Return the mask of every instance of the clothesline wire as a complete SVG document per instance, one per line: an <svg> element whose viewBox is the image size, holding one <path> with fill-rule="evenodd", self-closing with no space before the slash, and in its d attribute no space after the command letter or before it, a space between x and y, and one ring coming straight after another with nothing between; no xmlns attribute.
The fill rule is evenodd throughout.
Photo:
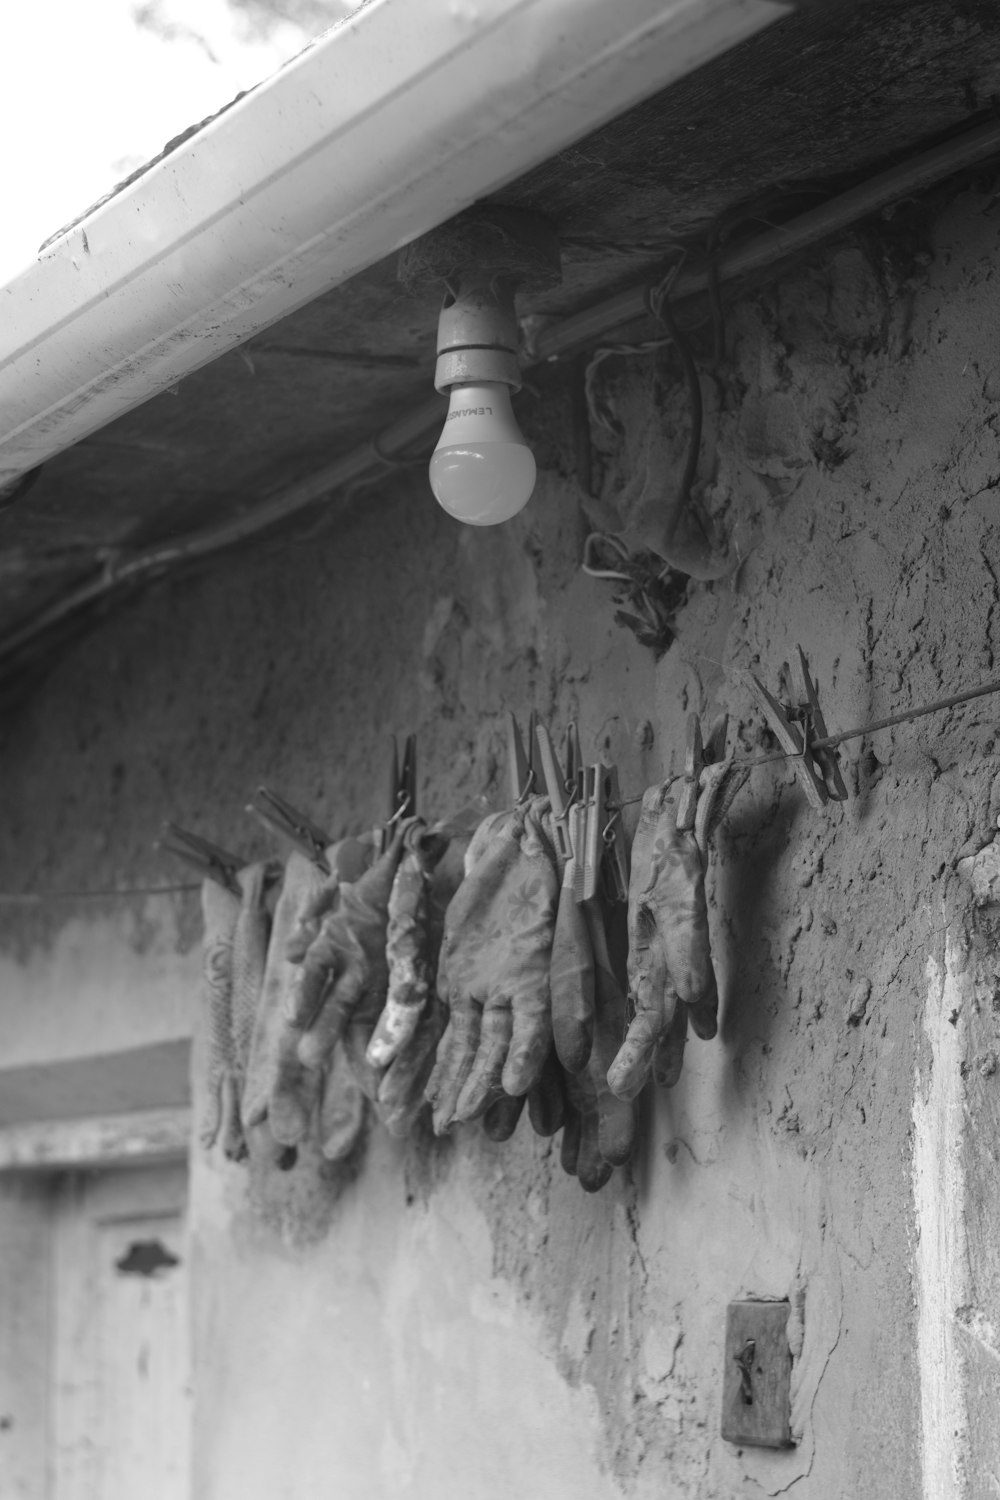
<svg viewBox="0 0 1000 1500"><path fill-rule="evenodd" d="M850 729L808 742L807 751L832 749L850 740L864 737L872 733L961 705L979 698L1000 692L1000 678L972 689ZM148 886L53 890L42 892L0 892L0 906L37 906L51 901L72 900L126 899L143 896L188 893L200 890L200 882L185 882ZM751 768L800 758L805 752L776 751L762 756L741 759L735 758L729 763L735 768ZM643 792L635 796L622 798L612 806L615 811L642 801Z"/></svg>

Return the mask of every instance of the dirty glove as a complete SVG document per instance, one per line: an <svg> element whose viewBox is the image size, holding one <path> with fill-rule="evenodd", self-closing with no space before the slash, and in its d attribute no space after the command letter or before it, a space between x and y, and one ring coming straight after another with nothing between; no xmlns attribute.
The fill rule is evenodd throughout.
<svg viewBox="0 0 1000 1500"><path fill-rule="evenodd" d="M298 1044L302 1033L287 1022L288 997L298 971L286 956L289 938L307 904L314 901L324 885L324 876L314 862L295 850L288 856L280 893L275 910L262 989L253 1031L241 1114L246 1127L267 1123L275 1140L286 1147L296 1146L306 1138L319 1095L322 1079L319 1069L307 1069L298 1056Z"/></svg>
<svg viewBox="0 0 1000 1500"><path fill-rule="evenodd" d="M526 804L486 820L474 836L466 856L466 877L448 907L438 975L438 992L449 1008L449 1021L426 1092L434 1111L434 1129L440 1134L454 1122L476 1119L503 1092L514 1097L527 1093L540 1074L552 1040L549 969L559 883L556 857L543 821L548 812L547 798L533 798Z"/></svg>
<svg viewBox="0 0 1000 1500"><path fill-rule="evenodd" d="M448 848L448 836L428 828L420 819L412 819L403 829L403 851L389 898L386 946L388 985L386 1002L367 1046L367 1062L384 1069L407 1047L416 1031L430 992L434 967L429 927L430 875Z"/></svg>
<svg viewBox="0 0 1000 1500"><path fill-rule="evenodd" d="M221 1133L226 1154L239 1150L238 1088L232 1024L233 941L240 905L239 898L212 880L205 880L200 894L204 926L202 961L202 999L205 1037L204 1070L205 1094L199 1136L203 1148L210 1149Z"/></svg>
<svg viewBox="0 0 1000 1500"><path fill-rule="evenodd" d="M595 1192L607 1183L615 1166L623 1165L632 1154L636 1130L634 1104L615 1096L608 1084L608 1069L615 1056L623 1031L627 1005L624 987L617 977L605 930L605 915L598 900L583 905L593 958L595 983L595 1013L593 1046L586 1066L577 1073L565 1073L566 1113L560 1161L566 1171L576 1176L585 1191Z"/></svg>
<svg viewBox="0 0 1000 1500"><path fill-rule="evenodd" d="M337 1045L327 1069L323 1072L318 1114L318 1129L320 1150L328 1161L341 1161L350 1156L363 1133L368 1107L367 1100L350 1067L343 1046Z"/></svg>
<svg viewBox="0 0 1000 1500"><path fill-rule="evenodd" d="M563 1125L565 1114L563 1071L554 1050L550 1050L538 1079L526 1095L513 1097L503 1094L489 1105L483 1116L483 1129L488 1138L499 1144L512 1137L526 1103L532 1128L536 1135L545 1138L556 1134Z"/></svg>
<svg viewBox="0 0 1000 1500"><path fill-rule="evenodd" d="M341 884L357 882L370 867L375 857L374 846L370 839L349 837L337 842L325 851L330 873L322 878L318 886L306 894L285 941L285 956L293 965L302 965L321 932L324 919L339 905ZM286 998L285 1012L289 1023L303 1030L314 1020L323 997L322 978L299 971L295 976Z"/></svg>
<svg viewBox="0 0 1000 1500"><path fill-rule="evenodd" d="M608 1084L618 1099L635 1099L652 1070L662 1085L673 1085L680 1073L689 1020L697 1036L710 1040L717 1032L718 993L710 951L703 859L693 832L676 829L676 807L669 782L647 789L633 846L628 909L629 935L629 998L636 1012L608 1074Z"/></svg>
<svg viewBox="0 0 1000 1500"><path fill-rule="evenodd" d="M398 1054L381 1077L377 1085L376 1108L380 1119L393 1137L403 1137L410 1133L418 1117L427 1107L425 1089L435 1063L436 1051L447 1024L447 1010L433 994L420 1013L414 1033L404 1050Z"/></svg>
<svg viewBox="0 0 1000 1500"><path fill-rule="evenodd" d="M310 1069L326 1066L338 1041L345 1036L350 1056L359 1039L355 1028L366 1027L369 1035L385 1004L388 981L386 950L389 897L403 850L403 832L397 828L390 845L356 881L339 880L336 901L320 920L318 931L301 960L295 980L291 1012L304 1027L298 1043L299 1058Z"/></svg>

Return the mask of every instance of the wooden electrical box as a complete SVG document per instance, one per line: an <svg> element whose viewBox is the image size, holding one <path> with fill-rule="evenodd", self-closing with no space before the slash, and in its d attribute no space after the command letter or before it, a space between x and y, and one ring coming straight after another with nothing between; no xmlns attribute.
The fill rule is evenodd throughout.
<svg viewBox="0 0 1000 1500"><path fill-rule="evenodd" d="M730 1303L726 1323L721 1432L724 1440L737 1444L779 1448L792 1446L790 1426L790 1379L792 1362L787 1333L790 1305L788 1301L766 1301L747 1300Z"/></svg>

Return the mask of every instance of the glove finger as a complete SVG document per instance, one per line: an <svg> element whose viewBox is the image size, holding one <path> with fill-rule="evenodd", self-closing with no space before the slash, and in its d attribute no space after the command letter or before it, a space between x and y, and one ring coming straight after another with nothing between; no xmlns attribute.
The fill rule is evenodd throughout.
<svg viewBox="0 0 1000 1500"><path fill-rule="evenodd" d="M247 1145L247 1153L252 1160L262 1163L265 1168L275 1168L283 1172L290 1170L295 1166L298 1156L297 1148L283 1145L275 1140L267 1123L249 1128L246 1133Z"/></svg>
<svg viewBox="0 0 1000 1500"><path fill-rule="evenodd" d="M333 877L324 882L320 887L307 895L301 905L285 943L285 957L290 963L301 964L321 929L323 919L336 904L338 898L339 878Z"/></svg>
<svg viewBox="0 0 1000 1500"><path fill-rule="evenodd" d="M226 1074L219 1071L208 1076L205 1082L205 1089L199 1131L199 1140L202 1147L207 1150L213 1146L220 1132L223 1108L222 1091Z"/></svg>
<svg viewBox="0 0 1000 1500"><path fill-rule="evenodd" d="M455 1111L455 1119L460 1122L467 1122L480 1116L500 1090L505 1061L511 1042L513 1022L509 1006L502 1001L487 1006L482 1013L480 1042L472 1068L458 1098ZM513 1095L515 1090L506 1090Z"/></svg>
<svg viewBox="0 0 1000 1500"><path fill-rule="evenodd" d="M295 1051L286 1051L278 1062L267 1111L272 1133L280 1145L293 1146L302 1142L308 1136L322 1081L322 1075L319 1071L303 1067Z"/></svg>
<svg viewBox="0 0 1000 1500"><path fill-rule="evenodd" d="M658 1042L654 1052L652 1069L655 1082L660 1087L671 1087L676 1084L681 1074L687 1034L687 1007L677 1003L669 1025Z"/></svg>
<svg viewBox="0 0 1000 1500"><path fill-rule="evenodd" d="M446 1025L446 1010L436 1003L425 1014L410 1045L390 1066L379 1085L377 1102L380 1117L391 1134L401 1137L408 1134L425 1105L425 1088L435 1063L435 1052Z"/></svg>
<svg viewBox="0 0 1000 1500"><path fill-rule="evenodd" d="M479 1043L481 1014L479 1007L464 997L456 995L453 999L448 1025L437 1050L437 1059L425 1092L433 1108L433 1128L438 1135L444 1133L453 1122L458 1099L475 1060Z"/></svg>
<svg viewBox="0 0 1000 1500"><path fill-rule="evenodd" d="M321 949L319 938L310 947L301 963L296 969L286 992L284 1003L284 1015L289 1024L304 1030L312 1025L321 1011L326 995L335 982L342 966L342 961L336 953Z"/></svg>
<svg viewBox="0 0 1000 1500"><path fill-rule="evenodd" d="M696 1003L686 1007L691 1026L697 1036L703 1040L711 1040L718 1032L718 993L713 971L711 987Z"/></svg>
<svg viewBox="0 0 1000 1500"><path fill-rule="evenodd" d="M581 1185L588 1194L599 1191L611 1177L613 1168L604 1158L600 1150L598 1113L596 1108L589 1108L581 1117L581 1129L576 1168L576 1174Z"/></svg>
<svg viewBox="0 0 1000 1500"><path fill-rule="evenodd" d="M634 941L630 940L628 963L629 991L641 1005L641 997L657 997L670 984L671 978L664 941L653 909L641 902L632 929L639 935Z"/></svg>
<svg viewBox="0 0 1000 1500"><path fill-rule="evenodd" d="M243 1161L247 1155L247 1147L240 1116L238 1082L232 1072L222 1076L220 1087L221 1099L220 1130L224 1155L231 1161Z"/></svg>
<svg viewBox="0 0 1000 1500"><path fill-rule="evenodd" d="M367 1047L370 1040L371 1026L363 1022L354 1022L348 1025L342 1036L342 1044L350 1069L366 1098L374 1102L377 1098L384 1070L374 1067L367 1059Z"/></svg>
<svg viewBox="0 0 1000 1500"><path fill-rule="evenodd" d="M368 1045L368 1058L373 1065L385 1068L407 1047L415 1033L423 1013L423 999L417 1004L399 1001L391 993L377 1023Z"/></svg>
<svg viewBox="0 0 1000 1500"><path fill-rule="evenodd" d="M654 887L648 898L662 939L672 979L682 1002L692 1006L715 992L716 982L712 963L703 864L693 833L681 833L672 827L667 827L660 852L660 869Z"/></svg>
<svg viewBox="0 0 1000 1500"><path fill-rule="evenodd" d="M603 1087L597 1087L598 1109L598 1145L601 1156L612 1166L621 1166L631 1157L635 1142L636 1128L636 1117L633 1103L616 1098L604 1081Z"/></svg>
<svg viewBox="0 0 1000 1500"><path fill-rule="evenodd" d="M322 1007L309 1028L302 1033L298 1043L299 1057L305 1066L319 1069L327 1066L337 1043L343 1034L352 1013L356 1009L362 993L365 976L364 966L352 955L324 1000Z"/></svg>
<svg viewBox="0 0 1000 1500"><path fill-rule="evenodd" d="M502 1085L505 1091L513 1096L525 1094L539 1078L552 1043L551 1015L546 991L543 1003L529 1011L522 1005L512 1011L512 1032L502 1073Z"/></svg>
<svg viewBox="0 0 1000 1500"><path fill-rule="evenodd" d="M563 1170L569 1175L575 1176L577 1172L577 1163L579 1154L582 1130L582 1121L579 1112L567 1102L565 1106L562 1140L560 1147L560 1162Z"/></svg>
<svg viewBox="0 0 1000 1500"><path fill-rule="evenodd" d="M323 1077L319 1102L318 1120L320 1147L326 1160L341 1161L351 1154L363 1130L366 1111L366 1102L362 1088L353 1075L343 1048L336 1047L329 1068Z"/></svg>
<svg viewBox="0 0 1000 1500"><path fill-rule="evenodd" d="M497 1143L505 1142L512 1137L524 1108L525 1096L513 1097L503 1094L490 1104L483 1115L483 1129L488 1138Z"/></svg>
<svg viewBox="0 0 1000 1500"><path fill-rule="evenodd" d="M571 890L564 885L561 891L553 939L550 973L552 1028L558 1059L569 1072L579 1072L587 1063L591 1050L594 1012L594 963L592 949L584 915Z"/></svg>
<svg viewBox="0 0 1000 1500"><path fill-rule="evenodd" d="M679 1007L675 991L667 979L658 992L645 987L636 998L637 1010L627 1030L625 1039L607 1071L607 1083L612 1093L622 1100L631 1101L640 1093L652 1069L655 1050L660 1037L667 1031Z"/></svg>
<svg viewBox="0 0 1000 1500"><path fill-rule="evenodd" d="M532 1087L527 1096L530 1121L535 1134L546 1138L555 1135L564 1123L565 1105L562 1081L562 1071L554 1050L550 1050L537 1083Z"/></svg>

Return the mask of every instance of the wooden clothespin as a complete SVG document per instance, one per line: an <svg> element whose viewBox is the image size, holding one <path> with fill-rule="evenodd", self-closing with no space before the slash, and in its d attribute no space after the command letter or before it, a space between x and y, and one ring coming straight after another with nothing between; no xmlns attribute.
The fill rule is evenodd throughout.
<svg viewBox="0 0 1000 1500"><path fill-rule="evenodd" d="M810 805L821 812L829 800L846 800L848 795L833 749L813 749L812 741L826 737L826 725L820 708L817 687L809 675L808 664L801 647L797 647L798 659L794 667L795 684L788 693L798 699L797 703L784 705L771 695L754 674L746 673L747 683L781 747L793 761L794 768Z"/></svg>
<svg viewBox="0 0 1000 1500"><path fill-rule="evenodd" d="M171 822L167 822L155 847L182 859L198 868L202 875L237 896L241 894L236 874L247 862L240 857L190 832Z"/></svg>
<svg viewBox="0 0 1000 1500"><path fill-rule="evenodd" d="M271 789L262 785L257 790L245 810L267 829L287 839L326 875L330 873L325 851L331 842L330 835Z"/></svg>

